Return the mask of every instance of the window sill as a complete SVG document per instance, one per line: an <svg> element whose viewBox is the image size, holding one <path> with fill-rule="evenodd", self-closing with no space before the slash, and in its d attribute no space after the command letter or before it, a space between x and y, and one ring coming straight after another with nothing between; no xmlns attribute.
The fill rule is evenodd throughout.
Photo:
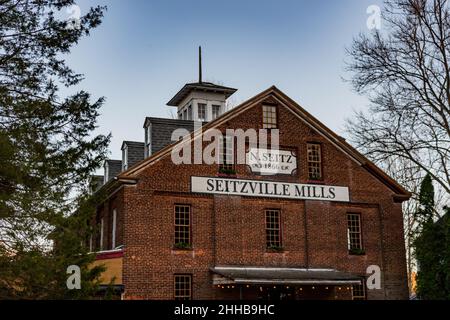
<svg viewBox="0 0 450 320"><path fill-rule="evenodd" d="M274 249L266 248L266 253L284 253L284 248L276 249Z"/></svg>
<svg viewBox="0 0 450 320"><path fill-rule="evenodd" d="M363 250L360 252L354 252L350 251L347 253L351 256L365 256L366 254L367 253Z"/></svg>
<svg viewBox="0 0 450 320"><path fill-rule="evenodd" d="M236 178L237 176L237 174L235 173L233 174L219 173L216 175L219 177L225 177Z"/></svg>
<svg viewBox="0 0 450 320"><path fill-rule="evenodd" d="M193 248L182 248L172 247L172 251L186 252L193 251Z"/></svg>
<svg viewBox="0 0 450 320"><path fill-rule="evenodd" d="M323 185L326 183L322 180L307 180L306 183L309 184L314 184Z"/></svg>

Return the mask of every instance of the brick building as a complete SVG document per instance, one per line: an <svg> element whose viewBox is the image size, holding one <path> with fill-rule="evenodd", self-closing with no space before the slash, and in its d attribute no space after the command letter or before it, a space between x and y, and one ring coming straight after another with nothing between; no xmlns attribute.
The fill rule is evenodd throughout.
<svg viewBox="0 0 450 320"><path fill-rule="evenodd" d="M144 124L144 143L124 141L122 160L108 160L105 164L104 184L98 188L108 196L98 206L96 221L99 231L90 241L91 250L98 252L98 261L118 260L116 284L121 287L123 299L404 299L408 298L402 211L402 203L411 195L373 164L277 88L271 87L225 113L226 99L237 90L204 82L186 84L167 104L177 108L178 119L146 118ZM205 137L206 131L216 129L225 134L226 129L268 129L269 144L273 143L273 134L278 128L280 153L275 154L256 145L244 144L248 162L241 164L225 160L219 164L175 164L171 156L176 148L187 143L193 148L198 141L203 150L210 144ZM381 268L381 289L366 289L366 270L371 264ZM236 143L221 142L218 154L220 158L236 148ZM186 133L185 139L172 141L174 130L182 128ZM262 157L252 162L252 153Z"/></svg>

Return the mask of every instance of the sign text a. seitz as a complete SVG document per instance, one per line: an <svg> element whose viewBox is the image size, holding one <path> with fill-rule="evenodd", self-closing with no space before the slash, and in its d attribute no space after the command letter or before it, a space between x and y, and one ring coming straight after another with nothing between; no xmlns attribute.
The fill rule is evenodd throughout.
<svg viewBox="0 0 450 320"><path fill-rule="evenodd" d="M232 195L260 197L286 198L293 199L317 200L328 201L336 201L349 202L349 192L348 187L305 184L290 183L270 181L256 180L231 179L212 177L203 177L191 176L191 191L197 193L221 194Z"/></svg>

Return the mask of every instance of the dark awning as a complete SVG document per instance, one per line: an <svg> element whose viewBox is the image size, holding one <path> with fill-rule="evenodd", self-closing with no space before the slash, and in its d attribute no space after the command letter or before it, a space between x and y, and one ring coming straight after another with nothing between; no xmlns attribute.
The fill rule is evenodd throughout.
<svg viewBox="0 0 450 320"><path fill-rule="evenodd" d="M328 285L361 284L361 277L357 275L339 271L332 269L314 269L292 268L262 267L240 266L217 266L210 269L214 273L213 280L213 285L228 284L274 284L307 285L312 284L321 285L319 284Z"/></svg>

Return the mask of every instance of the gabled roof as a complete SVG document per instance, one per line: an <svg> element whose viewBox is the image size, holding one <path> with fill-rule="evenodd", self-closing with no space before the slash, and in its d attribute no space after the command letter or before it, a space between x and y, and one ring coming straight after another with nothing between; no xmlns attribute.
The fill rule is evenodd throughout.
<svg viewBox="0 0 450 320"><path fill-rule="evenodd" d="M107 159L106 158L105 163L108 163L108 165L113 166L121 166L122 164L122 160Z"/></svg>
<svg viewBox="0 0 450 320"><path fill-rule="evenodd" d="M185 126L187 127L192 126L193 128L195 120L192 120L177 119L167 118L147 117L146 117L143 128L144 127L145 129L151 122L152 124L156 123L164 125L174 125L183 127ZM202 123L206 123L206 120L205 122Z"/></svg>
<svg viewBox="0 0 450 320"><path fill-rule="evenodd" d="M121 149L122 151L125 145L134 147L143 148L144 148L145 144L144 142L133 141L129 141L125 140L125 142L124 140L121 146Z"/></svg>
<svg viewBox="0 0 450 320"><path fill-rule="evenodd" d="M169 106L178 106L182 101L184 99L193 91L198 91L216 93L221 93L225 95L226 99L238 90L233 88L218 85L208 82L197 82L195 83L191 83L185 84L181 90L166 104Z"/></svg>
<svg viewBox="0 0 450 320"><path fill-rule="evenodd" d="M227 112L223 114L215 120L208 123L201 128L202 132L215 127L219 126L258 104L270 97L274 98L282 105L287 108L302 121L317 131L331 143L336 147L343 152L391 189L396 194L394 199L401 201L409 199L411 193L406 190L398 183L349 144L341 137L328 128L322 123L276 87L272 86ZM184 141L180 140L162 149L146 159L138 163L122 173L117 177L119 181L129 183L134 180L137 181L137 175L147 167L158 161L164 157L170 155L172 148L176 145ZM202 136L193 131L191 138L196 139Z"/></svg>

